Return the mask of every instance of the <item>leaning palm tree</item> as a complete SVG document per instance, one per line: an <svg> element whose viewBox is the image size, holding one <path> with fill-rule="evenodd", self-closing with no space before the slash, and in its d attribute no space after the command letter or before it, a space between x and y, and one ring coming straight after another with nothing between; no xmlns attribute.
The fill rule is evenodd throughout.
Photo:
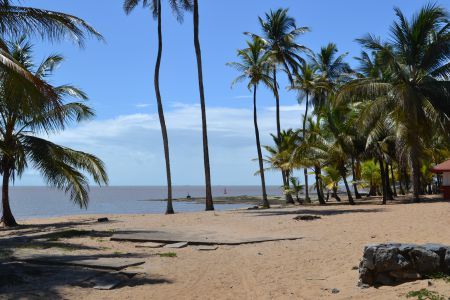
<svg viewBox="0 0 450 300"><path fill-rule="evenodd" d="M103 163L100 159L90 154L57 145L38 136L42 134L58 133L71 123L78 122L90 118L94 115L93 111L83 103L88 97L80 90L68 84L53 88L53 93L59 96L57 101L51 101L39 94L31 93L27 90L28 86L23 84L26 80L17 73L10 70L1 69L0 92L0 170L2 177L2 203L3 213L1 221L8 227L17 225L9 204L9 183L22 175L27 167L31 166L40 172L48 184L62 190L69 194L71 199L81 207L86 207L89 200L88 189L88 180L85 174L91 175L93 180L100 185L107 184L108 180ZM13 43L8 43L8 54L25 69L43 82L64 59L58 55L53 55L47 58L38 66L34 67L32 60L32 47L22 38ZM69 97L81 100L77 102L64 102Z"/></svg>
<svg viewBox="0 0 450 300"><path fill-rule="evenodd" d="M158 50L154 74L154 87L157 101L158 113L160 123L164 149L167 185L167 201L166 214L174 214L174 211L172 201L172 186L170 162L169 142L163 107L162 98L160 90L160 69L162 57L163 47L162 20L162 11L161 0L125 0L124 5L124 10L126 14L130 14L141 2L143 7L151 11L158 24ZM183 10L191 10L191 0L169 0L172 10L179 21L183 21Z"/></svg>
<svg viewBox="0 0 450 300"><path fill-rule="evenodd" d="M257 98L257 86L261 83L271 88L272 80L270 76L271 65L269 59L269 53L264 51L264 44L262 40L258 38L254 38L252 42L247 42L248 48L242 50L238 50L238 56L241 60L241 62L235 62L227 64L242 73L241 75L234 80L233 84L248 79L248 89L253 91L253 114L255 133L259 167L259 173L261 180L263 202L263 206L267 208L271 207L267 198L265 179L262 153L257 118L257 106L256 102Z"/></svg>
<svg viewBox="0 0 450 300"><path fill-rule="evenodd" d="M25 69L9 55L6 43L4 39L7 36L35 35L39 37L53 41L67 39L75 41L78 45L83 46L87 35L92 35L102 40L102 37L95 29L82 19L69 14L41 9L22 6L19 1L7 0L0 0L0 68L6 68L15 71L28 80L28 84L35 88L37 92L44 94L48 97L57 98L52 89L49 85L35 77ZM18 2L18 6L14 4Z"/></svg>
<svg viewBox="0 0 450 300"><path fill-rule="evenodd" d="M413 177L413 194L414 201L420 201L419 195L420 191L421 160L424 152L424 141L429 135L433 128L447 128L447 121L450 114L450 63L448 59L450 55L450 31L449 12L444 8L431 3L421 9L412 19L408 20L398 8L394 9L398 18L391 27L391 39L385 43L370 34L358 41L366 48L376 53L384 71L390 75L383 78L373 77L358 79L348 84L340 94L341 99L358 97L372 99L377 102L380 108L394 106L393 110L389 112L396 124L396 131L401 132L403 144L399 149L405 149L408 155Z"/></svg>
<svg viewBox="0 0 450 300"><path fill-rule="evenodd" d="M208 140L207 130L206 107L204 89L203 74L202 59L200 42L199 37L199 9L198 0L193 0L193 7L194 35L194 43L196 55L197 62L198 78L199 86L200 102L202 121L202 128L203 148L204 160L205 182L206 201L205 203L206 207L206 211L214 211L214 206L212 196L211 184L210 165L209 157Z"/></svg>

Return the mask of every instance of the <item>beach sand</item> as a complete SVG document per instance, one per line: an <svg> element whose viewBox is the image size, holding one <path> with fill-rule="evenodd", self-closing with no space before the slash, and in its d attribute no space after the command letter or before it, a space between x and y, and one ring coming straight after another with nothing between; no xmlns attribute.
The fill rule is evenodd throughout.
<svg viewBox="0 0 450 300"><path fill-rule="evenodd" d="M427 279L396 286L362 289L357 287L358 275L357 268L365 245L392 241L410 243L441 243L450 245L450 203L429 199L425 203L411 204L390 204L385 206L377 204L337 205L282 208L267 210L246 210L219 212L183 213L170 216L162 215L106 215L112 222L104 223L95 222L100 216L83 216L30 220L21 223L31 225L19 230L0 229L0 244L17 236L37 237L45 233L70 229L95 230L96 236L76 237L57 241L80 249L71 251L55 248L33 249L33 253L56 253L92 255L112 254L142 257L146 264L136 268L146 273L131 280L129 284L110 291L102 291L75 286L54 286L43 292L38 286L9 289L1 298L37 295L48 298L52 297L71 299L328 299L403 299L409 291L427 288L450 297L450 283L434 279L430 287ZM135 229L159 230L158 229L194 232L200 230L214 231L225 236L267 237L302 236L300 240L269 242L236 246L221 246L215 251L202 252L190 247L179 249L156 249L136 248L135 243L110 241L108 234ZM317 221L297 221L292 219L299 214L309 214L321 216ZM176 252L177 257L160 257L155 253ZM336 288L339 293L331 293Z"/></svg>

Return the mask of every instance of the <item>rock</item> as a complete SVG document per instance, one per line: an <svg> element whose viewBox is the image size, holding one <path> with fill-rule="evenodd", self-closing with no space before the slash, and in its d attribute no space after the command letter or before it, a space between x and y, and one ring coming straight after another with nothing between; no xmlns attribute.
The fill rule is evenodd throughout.
<svg viewBox="0 0 450 300"><path fill-rule="evenodd" d="M427 244L422 246L413 244L407 244L390 243L386 244L381 244L369 245L364 248L364 253L359 268L359 286L368 285L391 285L403 282L425 278L427 276L444 271L450 274L450 247L439 244Z"/></svg>
<svg viewBox="0 0 450 300"><path fill-rule="evenodd" d="M98 220L97 221L101 223L105 222L109 222L109 219L106 217L102 218L98 218Z"/></svg>
<svg viewBox="0 0 450 300"><path fill-rule="evenodd" d="M135 245L136 248L160 248L166 245L167 244L161 243L151 242L148 242L144 243Z"/></svg>
<svg viewBox="0 0 450 300"><path fill-rule="evenodd" d="M419 273L424 274L429 274L436 273L440 271L440 256L435 253L424 248L417 247L409 252L409 254L414 265L414 269Z"/></svg>
<svg viewBox="0 0 450 300"><path fill-rule="evenodd" d="M331 291L332 294L336 294L340 292L340 290L336 288L333 288Z"/></svg>
<svg viewBox="0 0 450 300"><path fill-rule="evenodd" d="M321 218L320 216L310 215L303 215L295 217L292 219L299 221L299 220L306 221L310 221L318 219L322 219Z"/></svg>

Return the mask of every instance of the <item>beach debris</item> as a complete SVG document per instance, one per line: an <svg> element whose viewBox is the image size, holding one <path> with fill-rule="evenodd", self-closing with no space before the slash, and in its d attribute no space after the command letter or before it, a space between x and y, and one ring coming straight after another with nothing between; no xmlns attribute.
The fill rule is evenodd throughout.
<svg viewBox="0 0 450 300"><path fill-rule="evenodd" d="M300 221L310 221L318 219L322 219L321 218L320 216L312 215L300 215L293 218L293 219L298 221L302 220Z"/></svg>
<svg viewBox="0 0 450 300"><path fill-rule="evenodd" d="M160 248L166 245L165 243L148 242L144 243L135 245L136 248Z"/></svg>
<svg viewBox="0 0 450 300"><path fill-rule="evenodd" d="M187 246L188 244L188 242L177 242L179 243L168 244L163 247L165 248L169 248L174 249L183 248Z"/></svg>
<svg viewBox="0 0 450 300"><path fill-rule="evenodd" d="M336 294L340 292L340 290L336 288L333 288L331 291L332 294Z"/></svg>
<svg viewBox="0 0 450 300"><path fill-rule="evenodd" d="M450 274L450 246L438 244L430 244L420 245L410 244L391 243L387 244L377 244L366 246L364 250L363 258L360 264L359 271L359 285L366 284L371 286L376 285L393 285L408 281L426 278L434 274Z"/></svg>
<svg viewBox="0 0 450 300"><path fill-rule="evenodd" d="M257 206L254 206L247 208L247 210L257 210L260 208Z"/></svg>
<svg viewBox="0 0 450 300"><path fill-rule="evenodd" d="M218 246L216 245L211 246L207 245L203 245L199 246L194 246L193 248L199 251L213 251L218 249Z"/></svg>
<svg viewBox="0 0 450 300"><path fill-rule="evenodd" d="M109 222L109 219L106 217L102 217L104 218L98 218L98 220L97 221L101 223L108 222Z"/></svg>

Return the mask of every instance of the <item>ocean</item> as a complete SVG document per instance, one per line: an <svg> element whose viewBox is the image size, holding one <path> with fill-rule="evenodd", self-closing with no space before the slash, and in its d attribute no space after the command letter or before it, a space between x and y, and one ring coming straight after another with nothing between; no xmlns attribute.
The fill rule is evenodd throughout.
<svg viewBox="0 0 450 300"><path fill-rule="evenodd" d="M70 201L69 197L62 191L46 187L10 187L10 204L14 215L18 220L87 214L133 214L164 213L166 205L165 201L166 195L166 189L162 186L134 187L112 187L92 187L90 191L90 201L87 209L82 209L76 204ZM257 186L214 186L212 190L214 197L233 196L261 196L261 188ZM204 186L173 186L173 198L185 198L188 194L193 198L204 197ZM191 212L204 210L204 204L193 202L180 202L174 201L174 208L176 212ZM215 204L216 210L224 210L248 207L248 204ZM267 195L281 196L282 192L279 186L267 186Z"/></svg>

